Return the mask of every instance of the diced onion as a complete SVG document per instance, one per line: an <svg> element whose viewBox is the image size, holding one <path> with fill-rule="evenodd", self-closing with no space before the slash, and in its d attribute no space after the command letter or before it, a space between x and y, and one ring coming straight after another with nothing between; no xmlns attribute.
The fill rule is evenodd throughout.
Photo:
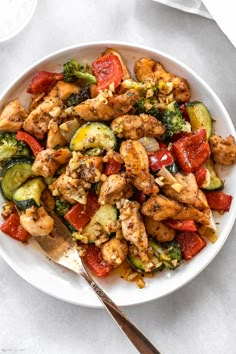
<svg viewBox="0 0 236 354"><path fill-rule="evenodd" d="M164 186L164 182L159 178L156 178L155 181L159 187L163 187Z"/></svg>
<svg viewBox="0 0 236 354"><path fill-rule="evenodd" d="M159 177L164 177L164 183L167 183L173 185L175 183L177 183L177 181L173 175L163 166L158 172L157 175Z"/></svg>
<svg viewBox="0 0 236 354"><path fill-rule="evenodd" d="M155 138L151 137L142 137L144 138L140 138L139 141L144 147L147 152L154 152L160 150L159 144Z"/></svg>
<svg viewBox="0 0 236 354"><path fill-rule="evenodd" d="M200 226L198 229L199 234L203 237L208 239L211 243L215 243L217 241L218 237L218 231L216 226L215 221L212 214L212 212L210 209L210 225L207 226L205 225Z"/></svg>
<svg viewBox="0 0 236 354"><path fill-rule="evenodd" d="M61 134L63 135L67 142L70 142L71 139L77 130L80 126L79 121L78 123L77 119L73 119L73 120L68 121L64 123L59 126Z"/></svg>

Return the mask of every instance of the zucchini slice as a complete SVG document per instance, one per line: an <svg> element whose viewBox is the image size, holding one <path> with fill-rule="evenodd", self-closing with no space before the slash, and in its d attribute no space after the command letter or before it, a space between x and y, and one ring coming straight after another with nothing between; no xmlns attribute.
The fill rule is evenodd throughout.
<svg viewBox="0 0 236 354"><path fill-rule="evenodd" d="M107 150L115 149L116 145L116 138L112 130L106 125L102 123L96 122L88 123L81 126L76 132L72 138L70 142L70 149L77 151L83 151L94 148L99 148Z"/></svg>
<svg viewBox="0 0 236 354"><path fill-rule="evenodd" d="M190 102L185 105L185 106L187 110L191 125L192 129L192 131L195 131L201 128L205 128L207 133L207 137L208 141L209 139L212 134L212 119L208 110L206 106L201 102L196 101L194 102Z"/></svg>
<svg viewBox="0 0 236 354"><path fill-rule="evenodd" d="M46 186L41 177L38 177L31 179L26 182L17 189L13 195L13 200L19 209L24 210L33 206L39 207L40 205L40 198L43 191L46 187Z"/></svg>
<svg viewBox="0 0 236 354"><path fill-rule="evenodd" d="M84 228L81 233L81 237L85 236L88 238L88 242L90 243L94 243L97 238L96 235L95 230L97 224L103 233L110 234L110 230L109 227L110 223L116 221L117 219L117 211L116 207L113 206L108 204L105 204L99 208L90 221ZM75 238L80 239L80 235Z"/></svg>
<svg viewBox="0 0 236 354"><path fill-rule="evenodd" d="M150 241L148 243L150 248L152 248L154 254L150 260L148 261L142 261L140 257L137 255L134 256L128 255L128 259L132 266L139 271L146 272L150 272L159 271L163 270L164 266L164 263L160 260L159 255L159 247L156 243L156 242L148 240Z"/></svg>
<svg viewBox="0 0 236 354"><path fill-rule="evenodd" d="M210 175L210 182L205 187L204 185L200 188L207 190L215 190L222 189L224 186L223 182L217 174L215 168L214 163L211 158L204 164L204 166L208 171Z"/></svg>
<svg viewBox="0 0 236 354"><path fill-rule="evenodd" d="M0 184L1 186L1 190L5 198L9 200L12 200L14 192L29 178L35 175L34 174L32 170L33 161L35 160L23 158L15 158L17 159L12 159L10 163L6 166L2 172Z"/></svg>
<svg viewBox="0 0 236 354"><path fill-rule="evenodd" d="M136 255L134 256L128 255L128 259L132 266L139 271L144 272L149 272L160 271L164 268L164 264L155 256L154 256L148 261L142 261L140 257Z"/></svg>

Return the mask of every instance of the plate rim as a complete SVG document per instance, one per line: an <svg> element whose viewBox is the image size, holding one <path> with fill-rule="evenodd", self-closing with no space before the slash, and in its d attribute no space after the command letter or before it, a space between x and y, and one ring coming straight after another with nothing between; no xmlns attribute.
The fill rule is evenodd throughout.
<svg viewBox="0 0 236 354"><path fill-rule="evenodd" d="M116 46L137 48L139 50L149 51L161 56L175 63L182 68L187 71L201 83L209 91L211 95L216 101L218 105L222 110L231 131L235 133L234 125L223 103L215 92L201 76L183 62L168 54L153 47L127 41L115 41L108 40L104 41L95 41L83 42L62 48L47 55L34 62L26 69L22 72L13 80L9 84L0 96L0 104L2 100L17 83L20 80L30 72L35 67L47 60L49 60L53 57L64 53L70 50L96 46ZM180 283L179 286L176 286L170 291L157 297L153 298L126 304L122 304L123 307L133 306L150 302L161 298L167 296L183 287L196 278L212 261L217 255L222 248L229 236L233 227L236 217L235 213L233 211L236 207L235 202L232 207L230 218L228 222L228 232L224 239L222 240L217 249L205 263L199 267L198 271L188 279ZM17 266L0 245L0 254L7 264L23 279L33 286L46 294L58 299L75 305L92 308L103 308L102 303L94 303L93 305L71 300L47 290L39 285L36 281L32 280L28 274L25 274L23 270L17 268Z"/></svg>

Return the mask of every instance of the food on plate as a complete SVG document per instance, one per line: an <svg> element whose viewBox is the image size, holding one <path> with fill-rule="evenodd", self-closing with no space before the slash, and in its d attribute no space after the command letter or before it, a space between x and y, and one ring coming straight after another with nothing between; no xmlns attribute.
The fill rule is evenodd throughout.
<svg viewBox="0 0 236 354"><path fill-rule="evenodd" d="M214 132L213 120L205 102L191 101L191 87L185 79L169 71L160 63L150 58L140 58L133 64L133 68L128 68L122 55L112 48L107 48L90 64L81 64L75 59L68 59L60 73L41 71L37 72L25 90L31 97L31 102L27 108L16 98L4 107L0 115L0 154L1 174L0 187L5 201L2 212L3 221L0 228L6 234L19 241L26 242L31 236L42 237L51 233L55 223L46 209L54 210L69 229L78 246L78 251L91 271L98 277L107 276L118 267L121 277L136 282L140 288L146 286L142 276L153 276L157 271L174 270L182 263L191 259L211 243L216 242L218 235L212 211L220 213L229 212L233 197L224 192L223 187L228 184L217 173L216 164L221 164L226 168L236 161L236 144L233 136L221 137Z"/></svg>

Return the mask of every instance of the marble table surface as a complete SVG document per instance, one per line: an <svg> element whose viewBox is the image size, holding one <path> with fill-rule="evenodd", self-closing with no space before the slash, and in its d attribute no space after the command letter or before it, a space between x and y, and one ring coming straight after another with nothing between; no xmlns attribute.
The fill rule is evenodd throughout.
<svg viewBox="0 0 236 354"><path fill-rule="evenodd" d="M58 49L78 43L99 40L123 40L151 46L174 56L192 68L204 78L221 98L232 119L236 124L236 88L235 84L236 74L235 70L236 50L222 32L214 21L174 9L149 0L40 0L31 22L17 37L0 45L0 91L4 90L12 80L36 60ZM211 263L200 275L183 288L164 298L146 304L125 308L125 312L145 333L163 354L209 354L236 353L236 264L233 260L236 252L236 228L234 227L226 243L215 259ZM86 354L94 353L99 354L133 354L137 352L112 321L105 310L80 307L53 298L36 289L22 279L0 257L0 353L49 354L71 354L75 353Z"/></svg>

